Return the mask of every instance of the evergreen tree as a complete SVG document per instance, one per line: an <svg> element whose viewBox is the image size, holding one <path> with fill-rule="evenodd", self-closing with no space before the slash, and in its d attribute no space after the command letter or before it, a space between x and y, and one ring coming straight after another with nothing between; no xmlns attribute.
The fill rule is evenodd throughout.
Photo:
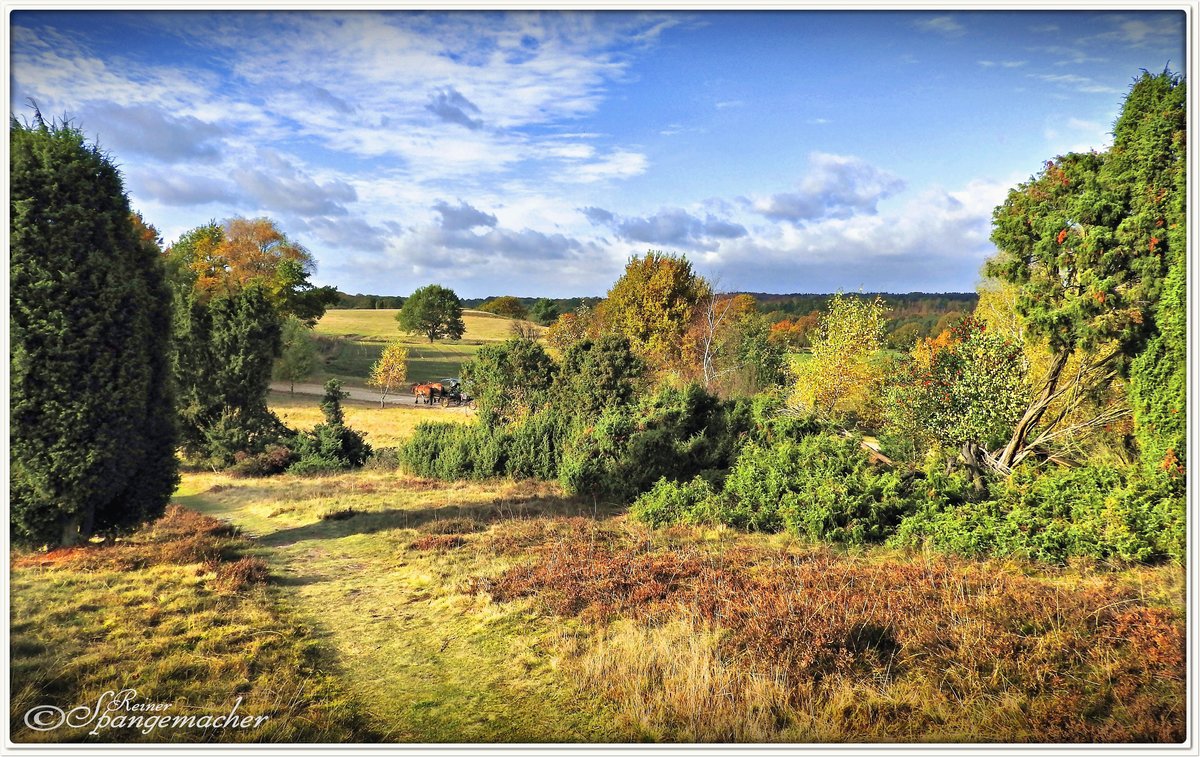
<svg viewBox="0 0 1200 757"><path fill-rule="evenodd" d="M282 324L282 352L274 367L273 376L276 380L289 381L290 391L294 394L294 383L308 377L313 371L316 361L316 348L309 336L309 329L299 317L291 316Z"/></svg>
<svg viewBox="0 0 1200 757"><path fill-rule="evenodd" d="M372 454L372 450L362 434L346 426L341 401L349 396L342 388L340 380L331 378L325 385L325 393L320 404L324 417L324 422L315 426L312 430L298 434L291 443L298 459L288 470L293 473L315 473L361 467Z"/></svg>
<svg viewBox="0 0 1200 757"><path fill-rule="evenodd" d="M1150 303L1151 318L1143 319L1149 333L1145 348L1133 361L1130 374L1130 397L1135 419L1135 431L1145 465L1175 474L1183 472L1186 458L1186 87L1183 79L1166 71L1155 76L1144 72L1132 88L1114 130L1114 143L1107 166L1110 180L1123 186L1130 213L1116 231L1132 260L1143 269L1141 300Z"/></svg>
<svg viewBox="0 0 1200 757"><path fill-rule="evenodd" d="M10 428L12 536L15 542L36 546L66 544L149 519L162 511L177 481L166 336L170 305L158 256L157 234L132 215L118 170L96 146L87 143L81 131L66 123L48 124L37 113L33 124L10 123L11 424Z"/></svg>
<svg viewBox="0 0 1200 757"><path fill-rule="evenodd" d="M530 318L540 325L548 326L556 320L560 314L560 310L557 304L553 301L546 298L540 298L532 304L529 312Z"/></svg>
<svg viewBox="0 0 1200 757"><path fill-rule="evenodd" d="M995 210L993 240L1002 252L987 265L987 273L1017 286L1016 310L1025 320L1029 336L1046 344L1053 356L1045 381L995 462L998 470L1008 470L1034 447L1027 442L1059 393L1059 382L1070 356L1077 350L1088 362L1089 373L1106 379L1130 372L1132 398L1141 442L1148 457L1169 463L1182 459L1185 349L1182 320L1184 247L1185 99L1183 82L1166 71L1157 77L1145 73L1130 90L1115 128L1113 149L1105 153L1069 154L1048 162L1040 174L1011 191L1004 204Z"/></svg>

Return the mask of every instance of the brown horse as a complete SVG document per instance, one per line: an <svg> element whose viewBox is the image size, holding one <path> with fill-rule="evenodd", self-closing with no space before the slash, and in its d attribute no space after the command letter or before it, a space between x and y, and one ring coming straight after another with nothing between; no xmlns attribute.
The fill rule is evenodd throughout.
<svg viewBox="0 0 1200 757"><path fill-rule="evenodd" d="M416 383L412 385L412 392L415 398L413 404L418 404L423 397L425 400L425 404L432 404L440 395L444 393L444 389L441 383L431 382L429 383Z"/></svg>

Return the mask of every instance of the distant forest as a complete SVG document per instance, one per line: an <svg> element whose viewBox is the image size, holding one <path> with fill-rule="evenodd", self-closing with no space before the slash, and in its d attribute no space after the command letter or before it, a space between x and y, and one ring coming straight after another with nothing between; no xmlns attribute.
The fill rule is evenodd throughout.
<svg viewBox="0 0 1200 757"><path fill-rule="evenodd" d="M935 336L974 310L979 296L975 293L937 293L911 292L902 294L890 293L860 293L855 296L873 299L880 296L888 308L887 336L888 346L894 349L908 349L919 338ZM819 313L825 308L832 294L808 294L800 293L780 294L748 292L759 304L759 310L773 325L773 336L798 348L807 348L809 334L816 325ZM341 309L392 309L402 307L404 297L366 294L350 294L339 292L340 302L333 307ZM549 298L557 307L560 313L572 312L582 306L594 307L603 298L595 297L573 297L569 298ZM495 298L463 298L462 303L465 308L475 309ZM528 308L540 298L517 297L521 304Z"/></svg>

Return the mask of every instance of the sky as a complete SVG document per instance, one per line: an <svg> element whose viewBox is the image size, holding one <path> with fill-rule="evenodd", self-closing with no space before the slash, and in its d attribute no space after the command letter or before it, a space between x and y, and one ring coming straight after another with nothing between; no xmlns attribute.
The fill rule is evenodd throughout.
<svg viewBox="0 0 1200 757"><path fill-rule="evenodd" d="M1055 154L1106 148L1124 96L1140 70L1187 72L1184 14L1178 11L790 11L739 12L269 12L15 11L10 14L10 111L19 118L66 115L120 165L132 205L170 241L211 219L269 216L318 263L312 281L348 292L405 295L431 282L451 287L461 296L603 296L631 257L652 249L683 254L722 290L786 293L848 291L973 291L988 255L991 210Z"/></svg>

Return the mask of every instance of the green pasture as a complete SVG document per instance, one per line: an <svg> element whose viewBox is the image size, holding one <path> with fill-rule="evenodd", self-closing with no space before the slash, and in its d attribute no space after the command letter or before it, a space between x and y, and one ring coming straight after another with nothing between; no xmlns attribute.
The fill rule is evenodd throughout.
<svg viewBox="0 0 1200 757"><path fill-rule="evenodd" d="M426 337L400 332L395 319L396 309L348 310L329 310L313 329L319 345L320 361L310 380L320 382L335 377L352 386L363 386L375 361L379 358L386 343L398 340L409 348L408 378L412 383L458 376L462 364L473 356L482 345L506 340L512 336L513 320L480 311L464 311L465 333L462 340L429 342Z"/></svg>

